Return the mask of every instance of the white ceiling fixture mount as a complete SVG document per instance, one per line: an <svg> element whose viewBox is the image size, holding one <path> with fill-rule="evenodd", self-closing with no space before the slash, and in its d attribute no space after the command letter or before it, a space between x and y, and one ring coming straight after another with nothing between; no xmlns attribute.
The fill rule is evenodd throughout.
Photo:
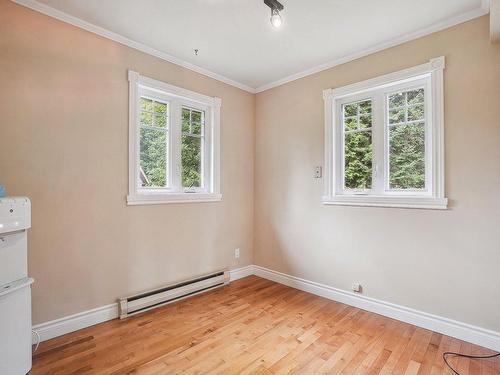
<svg viewBox="0 0 500 375"><path fill-rule="evenodd" d="M286 83L450 27L490 13L490 0L419 0L417 7L414 0L286 0L286 27L281 27L280 32L272 33L259 20L265 21L264 10L268 10L267 1L245 0L195 0L189 1L167 0L11 0L19 4L122 44L252 93L261 92ZM198 55L192 52L194 48L199 49Z"/></svg>
<svg viewBox="0 0 500 375"><path fill-rule="evenodd" d="M271 11L271 16L270 21L272 26L277 29L280 28L283 23L282 17L281 17L280 13L284 8L284 6L277 0L264 0L265 4L270 7Z"/></svg>

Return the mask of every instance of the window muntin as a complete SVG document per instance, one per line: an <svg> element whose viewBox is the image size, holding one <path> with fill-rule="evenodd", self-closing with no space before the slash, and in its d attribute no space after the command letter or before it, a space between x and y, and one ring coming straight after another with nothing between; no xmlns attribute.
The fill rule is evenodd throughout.
<svg viewBox="0 0 500 375"><path fill-rule="evenodd" d="M362 191L371 189L372 183L372 152L373 148L372 143L372 99L358 101L342 104L343 137L343 187L347 190L355 190Z"/></svg>
<svg viewBox="0 0 500 375"><path fill-rule="evenodd" d="M426 186L426 151L425 87L421 87L398 92L386 95L387 99L388 120L387 124L388 130L388 154L386 158L389 165L388 190L425 190Z"/></svg>

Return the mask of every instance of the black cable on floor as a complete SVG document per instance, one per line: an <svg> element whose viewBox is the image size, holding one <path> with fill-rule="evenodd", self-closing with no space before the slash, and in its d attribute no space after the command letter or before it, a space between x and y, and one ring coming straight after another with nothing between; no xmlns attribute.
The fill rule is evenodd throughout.
<svg viewBox="0 0 500 375"><path fill-rule="evenodd" d="M473 359L488 359L500 356L500 353L484 356L469 355L453 352L444 352L443 355L443 359L445 363L452 372L456 375L462 375L454 369L449 363L446 358L449 356L457 357L461 357Z"/></svg>

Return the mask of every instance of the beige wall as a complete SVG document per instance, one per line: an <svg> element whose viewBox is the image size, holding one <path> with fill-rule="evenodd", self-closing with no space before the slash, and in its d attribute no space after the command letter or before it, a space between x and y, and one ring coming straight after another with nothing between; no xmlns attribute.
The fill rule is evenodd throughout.
<svg viewBox="0 0 500 375"><path fill-rule="evenodd" d="M10 195L27 195L32 199L33 213L32 228L29 233L29 274L36 279L33 289L33 323L39 323L114 302L117 296L227 266L234 268L251 264L253 248L254 95L126 47L4 0L0 0L0 184L5 184ZM128 91L127 72L129 68L151 77L201 93L222 98L221 133L222 202L129 207L125 203L128 185ZM232 253L237 246L241 248L241 258L236 262Z"/></svg>
<svg viewBox="0 0 500 375"><path fill-rule="evenodd" d="M33 290L34 324L114 302L117 296L226 266L234 268L254 263L349 291L352 282L361 282L366 295L500 331L500 300L498 291L500 255L500 201L497 194L500 183L500 46L488 44L488 18L484 17L261 93L255 96L16 5L6 0L0 0L0 181L13 194L30 196L33 203L33 226L29 233L29 272L36 280ZM321 205L323 180L312 178L314 166L323 164L323 112L322 89L348 84L422 63L444 54L448 60L445 72L446 136L446 191L451 203L448 211L326 206ZM222 203L213 203L127 207L128 102L126 73L128 68L172 84L222 98ZM232 251L239 246L243 255L236 263Z"/></svg>
<svg viewBox="0 0 500 375"><path fill-rule="evenodd" d="M488 16L455 27L307 77L257 95L256 109L255 242L255 264L350 291L352 282L361 282L365 295L488 328L500 331L500 201L499 197L500 175L500 46L489 44ZM446 192L451 203L448 211L383 208L322 206L323 180L313 178L314 166L323 165L323 89L337 87L423 63L442 55L446 56L445 83Z"/></svg>

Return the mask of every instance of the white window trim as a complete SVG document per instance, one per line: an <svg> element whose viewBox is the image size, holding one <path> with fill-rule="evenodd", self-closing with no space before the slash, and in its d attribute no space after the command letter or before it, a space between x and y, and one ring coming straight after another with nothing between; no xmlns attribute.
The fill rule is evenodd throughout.
<svg viewBox="0 0 500 375"><path fill-rule="evenodd" d="M127 205L163 204L170 203L214 202L223 200L220 188L220 118L221 98L211 97L165 83L154 79L143 76L136 72L128 70L129 88L129 193L127 197ZM186 102L195 104L209 109L210 125L205 129L207 139L211 139L208 157L203 168L208 168L207 175L206 188L202 191L169 192L167 188L160 191L156 189L139 189L137 184L138 178L139 148L138 125L138 112L139 92L141 88L148 90L157 91L167 96L180 98ZM180 129L175 129L171 125L171 133L170 137L179 136ZM169 152L172 157L178 158L177 151L169 148ZM179 175L170 171L169 176Z"/></svg>
<svg viewBox="0 0 500 375"><path fill-rule="evenodd" d="M322 199L323 204L332 205L391 207L433 209L447 209L448 202L444 194L445 190L444 157L444 108L443 85L443 71L445 67L445 57L435 58L424 64L335 89L328 89L323 91L325 124L325 140L324 195ZM338 114L337 103L344 98L371 91L375 89L393 86L405 82L410 83L430 76L430 98L428 103L432 109L432 115L425 119L431 123L429 129L432 133L427 135L426 145L431 145L430 160L426 160L431 169L426 168L427 178L426 184L427 194L413 194L409 192L402 192L398 194L394 192L377 195L369 195L347 194L339 187L338 180L342 173L342 168L338 164L337 155L341 155L341 150L338 149Z"/></svg>

